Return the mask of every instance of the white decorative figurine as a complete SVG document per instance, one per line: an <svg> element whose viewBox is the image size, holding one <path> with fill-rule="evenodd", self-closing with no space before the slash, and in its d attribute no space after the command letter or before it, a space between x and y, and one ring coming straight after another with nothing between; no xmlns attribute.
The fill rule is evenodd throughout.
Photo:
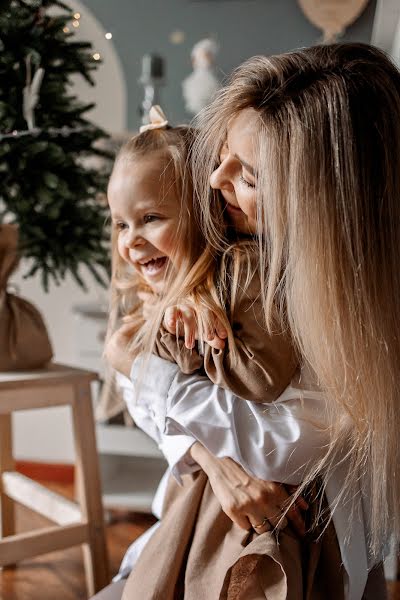
<svg viewBox="0 0 400 600"><path fill-rule="evenodd" d="M216 42L211 39L203 39L194 46L191 53L193 72L182 82L183 93L186 109L189 113L196 114L202 109L209 104L212 98L221 85L215 73L215 59L218 49Z"/></svg>

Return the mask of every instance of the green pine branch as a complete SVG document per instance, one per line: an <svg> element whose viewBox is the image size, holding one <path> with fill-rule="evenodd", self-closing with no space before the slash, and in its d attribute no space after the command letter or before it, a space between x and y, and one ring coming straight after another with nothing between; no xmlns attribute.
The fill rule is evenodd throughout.
<svg viewBox="0 0 400 600"><path fill-rule="evenodd" d="M51 282L58 284L69 274L86 290L81 267L85 267L96 281L107 284L109 269L108 232L105 227L107 208L97 198L106 191L107 173L99 172L85 166L85 158L94 156L104 159L112 158L108 152L96 146L106 133L89 121L87 114L93 107L93 103L83 103L76 96L70 86L70 75L79 73L89 84L94 85L93 73L98 65L92 56L91 42L76 42L73 34L63 30L73 19L73 13L65 3L54 0L10 0L0 12L0 134L27 128L23 113L23 89L26 84L26 59L29 54L32 72L41 66L45 71L35 115L36 126L42 130L39 135L0 141L0 220L11 220L19 225L21 241L21 255L31 260L25 277L40 275L43 287L47 290ZM82 127L82 131L63 136L51 137L49 128ZM60 10L60 15L50 16L46 9L57 6Z"/></svg>

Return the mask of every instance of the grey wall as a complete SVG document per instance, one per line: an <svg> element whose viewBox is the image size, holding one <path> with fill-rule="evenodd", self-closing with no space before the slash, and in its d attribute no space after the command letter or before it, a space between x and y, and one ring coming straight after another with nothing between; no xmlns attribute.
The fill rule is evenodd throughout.
<svg viewBox="0 0 400 600"><path fill-rule="evenodd" d="M162 103L171 121L175 123L188 121L190 117L185 111L181 90L181 80L191 72L190 52L193 45L206 35L213 35L221 45L218 60L221 78L248 57L258 54L270 54L284 52L298 47L311 45L319 41L321 34L306 18L295 0L83 0L83 4L89 8L102 24L106 30L112 32L114 44L123 64L128 90L128 127L135 131L141 122L137 112L143 96L139 81L142 54L153 52L161 54L167 60L167 84L162 91ZM346 32L343 40L369 42L375 12L376 0L370 0L363 14ZM185 41L179 45L172 44L168 37L175 29L185 32Z"/></svg>

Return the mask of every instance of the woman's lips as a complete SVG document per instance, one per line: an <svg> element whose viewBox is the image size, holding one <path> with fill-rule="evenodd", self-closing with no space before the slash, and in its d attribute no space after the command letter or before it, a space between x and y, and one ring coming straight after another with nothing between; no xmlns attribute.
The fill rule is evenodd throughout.
<svg viewBox="0 0 400 600"><path fill-rule="evenodd" d="M240 208L228 203L226 205L226 209L228 213L232 213L231 214L236 216L240 214L244 214L242 210Z"/></svg>

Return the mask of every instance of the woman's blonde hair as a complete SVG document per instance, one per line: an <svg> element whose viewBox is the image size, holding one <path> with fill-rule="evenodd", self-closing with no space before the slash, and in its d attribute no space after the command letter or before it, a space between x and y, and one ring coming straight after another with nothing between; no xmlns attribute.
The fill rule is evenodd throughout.
<svg viewBox="0 0 400 600"><path fill-rule="evenodd" d="M260 260L263 267L262 296L268 325L273 305L277 305L290 328L301 355L314 369L321 387L328 394L332 429L331 443L326 456L309 475L324 474L325 480L343 453L351 461L345 488L354 490L361 472L367 475L371 491L371 551L379 555L382 540L390 533L400 534L400 416L399 393L400 371L400 168L400 73L383 52L366 44L337 44L307 48L277 56L252 58L237 69L228 84L199 118L200 133L194 147L194 186L201 203L203 228L210 243L219 248L225 243L214 223L212 212L213 197L209 190L209 177L216 165L229 120L248 107L257 110L259 127L255 147L258 222L263 233L260 237Z"/></svg>

